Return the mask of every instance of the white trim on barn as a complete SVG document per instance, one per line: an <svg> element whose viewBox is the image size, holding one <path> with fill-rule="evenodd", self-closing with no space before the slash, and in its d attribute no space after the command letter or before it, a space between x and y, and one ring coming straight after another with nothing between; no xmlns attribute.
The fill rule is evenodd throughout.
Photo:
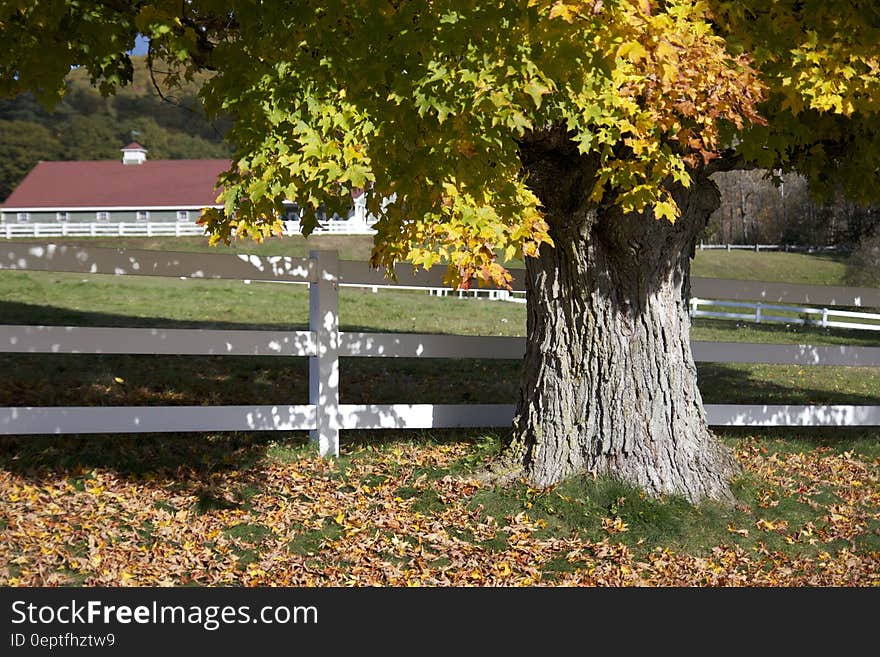
<svg viewBox="0 0 880 657"><path fill-rule="evenodd" d="M197 203L189 204L181 204L174 205L152 206L139 205L137 206L82 206L34 207L3 207L3 214L18 212L57 212L61 211L78 212L105 211L132 211L145 210L156 211L200 208L211 208L222 209L224 205L205 205Z"/></svg>

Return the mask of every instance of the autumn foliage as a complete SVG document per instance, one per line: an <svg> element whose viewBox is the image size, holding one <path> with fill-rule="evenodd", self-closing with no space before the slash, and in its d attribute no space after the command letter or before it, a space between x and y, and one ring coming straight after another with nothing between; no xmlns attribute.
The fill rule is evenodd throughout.
<svg viewBox="0 0 880 657"><path fill-rule="evenodd" d="M11 469L0 473L2 540L0 544L0 584L17 586L79 583L96 586L144 585L475 586L595 585L602 586L863 586L880 585L880 553L876 549L880 502L877 458L820 447L803 453L770 451L760 440L745 440L736 451L752 490L750 505L731 510L726 525L696 549L675 545L675 539L644 540L643 512L636 491L624 492L634 500L616 499L600 510L566 496L564 489L534 490L524 487L504 493L514 502L498 512L492 488L452 471L479 463L473 443L404 443L356 448L339 463L305 455L263 460L248 468L238 464L243 452L230 451L226 466L209 471L191 465L153 469L137 475L103 467ZM561 530L558 519L566 506L583 514L582 530ZM707 532L706 519L696 516L691 533ZM780 514L781 507L797 507L796 513Z"/></svg>

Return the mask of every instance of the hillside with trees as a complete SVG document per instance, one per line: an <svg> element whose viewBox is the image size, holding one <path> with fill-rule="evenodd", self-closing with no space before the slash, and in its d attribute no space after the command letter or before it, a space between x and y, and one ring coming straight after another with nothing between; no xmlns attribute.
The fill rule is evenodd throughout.
<svg viewBox="0 0 880 657"><path fill-rule="evenodd" d="M230 149L222 139L227 126L224 121L208 122L197 94L204 76L172 92L155 87L143 57L133 57L134 75L132 84L118 89L115 95L105 97L91 85L86 70L73 69L66 79L66 94L50 112L30 94L0 99L0 200L5 199L39 160L87 160L120 159L120 147L134 140L147 147L151 159L220 158L230 156Z"/></svg>

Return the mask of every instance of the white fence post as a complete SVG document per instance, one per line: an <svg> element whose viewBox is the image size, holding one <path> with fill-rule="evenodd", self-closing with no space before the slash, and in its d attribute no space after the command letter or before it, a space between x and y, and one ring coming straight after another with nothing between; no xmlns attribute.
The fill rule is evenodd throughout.
<svg viewBox="0 0 880 657"><path fill-rule="evenodd" d="M338 253L334 251L310 251L310 258L316 263L317 281L309 284L310 303L309 310L310 331L314 332L316 347L316 356L309 357L309 403L316 406L316 428L310 431L311 442L317 443L321 456L338 456L340 427L339 414L339 360L338 281Z"/></svg>
<svg viewBox="0 0 880 657"><path fill-rule="evenodd" d="M823 328L827 328L828 318L828 309L823 307L822 312L822 316L821 325Z"/></svg>
<svg viewBox="0 0 880 657"><path fill-rule="evenodd" d="M761 302L757 302L755 308L755 322L757 323L761 323L762 315L762 306Z"/></svg>

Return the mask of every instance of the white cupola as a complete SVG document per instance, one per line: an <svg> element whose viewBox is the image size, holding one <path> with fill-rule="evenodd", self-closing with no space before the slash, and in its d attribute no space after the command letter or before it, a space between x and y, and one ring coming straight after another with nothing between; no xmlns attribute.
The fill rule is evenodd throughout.
<svg viewBox="0 0 880 657"><path fill-rule="evenodd" d="M121 149L123 156L122 163L125 165L138 165L144 163L146 160L147 149L136 142L132 142Z"/></svg>

